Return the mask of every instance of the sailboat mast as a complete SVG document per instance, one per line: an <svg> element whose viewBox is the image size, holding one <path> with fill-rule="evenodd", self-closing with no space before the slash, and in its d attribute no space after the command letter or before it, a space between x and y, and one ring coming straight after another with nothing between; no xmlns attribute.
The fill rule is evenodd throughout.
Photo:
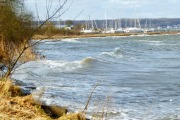
<svg viewBox="0 0 180 120"><path fill-rule="evenodd" d="M120 16L120 12L119 14L119 21L118 28L122 28Z"/></svg>
<svg viewBox="0 0 180 120"><path fill-rule="evenodd" d="M106 24L105 28L106 26L106 30L104 31L107 31L107 12L105 10L105 14Z"/></svg>
<svg viewBox="0 0 180 120"><path fill-rule="evenodd" d="M136 4L137 4L136 1L137 0L134 1L134 5L135 17L135 25L134 23L135 28L138 28L136 27L141 28L140 21L137 15ZM138 26L137 27L137 25L138 25Z"/></svg>
<svg viewBox="0 0 180 120"><path fill-rule="evenodd" d="M137 21L136 23L136 17L134 20L134 27L137 28L137 23L136 25Z"/></svg>
<svg viewBox="0 0 180 120"><path fill-rule="evenodd" d="M94 30L94 27L93 20L90 15L91 26L91 30Z"/></svg>

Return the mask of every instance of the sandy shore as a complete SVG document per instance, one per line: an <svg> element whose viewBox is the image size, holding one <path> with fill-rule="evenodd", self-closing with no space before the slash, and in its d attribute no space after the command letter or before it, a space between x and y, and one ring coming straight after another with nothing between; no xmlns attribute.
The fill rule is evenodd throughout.
<svg viewBox="0 0 180 120"><path fill-rule="evenodd" d="M35 39L59 39L74 38L84 38L99 37L103 37L118 36L127 36L138 35L136 36L141 35L156 35L171 34L169 35L173 34L177 34L180 32L176 32L174 31L172 32L157 32L141 33L111 33L103 34L105 33L101 34L89 34L73 35L69 35L65 36L61 35L54 35L50 37L43 35L36 35L32 38Z"/></svg>

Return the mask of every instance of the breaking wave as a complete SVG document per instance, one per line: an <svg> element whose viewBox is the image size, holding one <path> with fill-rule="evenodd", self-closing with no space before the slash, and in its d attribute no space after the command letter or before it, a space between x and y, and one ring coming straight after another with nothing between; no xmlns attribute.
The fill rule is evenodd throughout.
<svg viewBox="0 0 180 120"><path fill-rule="evenodd" d="M80 41L76 41L78 40L74 38L72 39L64 39L61 41L65 42L69 42L72 43L78 42Z"/></svg>
<svg viewBox="0 0 180 120"><path fill-rule="evenodd" d="M85 58L79 61L67 62L69 61L56 61L48 60L40 61L36 64L37 68L33 70L33 73L40 74L47 74L53 72L51 73L56 72L56 73L59 72L71 72L79 70L77 69L82 69L87 68L93 65L94 63L95 65L98 61L100 62L102 62L96 59L97 58L88 57L86 58Z"/></svg>
<svg viewBox="0 0 180 120"><path fill-rule="evenodd" d="M102 52L100 55L108 56L116 58L122 58L123 56L122 52L120 48L115 48L115 50L111 52Z"/></svg>

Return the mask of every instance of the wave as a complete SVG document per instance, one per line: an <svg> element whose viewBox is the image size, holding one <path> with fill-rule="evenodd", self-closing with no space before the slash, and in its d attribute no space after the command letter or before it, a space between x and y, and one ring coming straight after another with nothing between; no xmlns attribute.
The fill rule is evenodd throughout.
<svg viewBox="0 0 180 120"><path fill-rule="evenodd" d="M72 69L74 65L75 68L81 68L83 64L84 65L89 65L98 61L98 60L92 57L88 57L86 58L85 58L79 61L70 62L62 61L55 61L47 60L46 63L47 63L52 67L65 67L72 66Z"/></svg>
<svg viewBox="0 0 180 120"><path fill-rule="evenodd" d="M100 60L95 59L97 58L88 57L79 61L67 62L69 61L60 61L46 60L40 61L37 66L37 69L34 70L35 73L48 74L47 72L54 72L52 73L56 72L54 73L61 72L72 72L78 70L76 69L81 69L86 68L98 62Z"/></svg>
<svg viewBox="0 0 180 120"><path fill-rule="evenodd" d="M92 57L88 57L86 58L79 62L84 65L88 65L96 63L99 61L101 61L97 59Z"/></svg>
<svg viewBox="0 0 180 120"><path fill-rule="evenodd" d="M167 45L165 44L161 41L154 41L150 40L152 41L148 41L146 42L150 45L157 46Z"/></svg>
<svg viewBox="0 0 180 120"><path fill-rule="evenodd" d="M24 64L17 69L15 73L14 77L21 80L24 79L28 79L28 76L39 79L40 78L45 78L53 76L58 77L62 75L62 73L76 73L88 71L93 68L100 64L103 64L104 66L103 61L106 64L104 61L96 59L97 58L90 57L88 57L78 61L74 61L70 62L71 61L49 60L45 60L33 62L29 62L25 64Z"/></svg>
<svg viewBox="0 0 180 120"><path fill-rule="evenodd" d="M46 60L42 60L44 61L40 61L31 63L32 62L28 63L27 63L23 65L19 68L17 70L15 74L18 74L18 76L25 74L26 76L26 74L30 75L31 74L36 75L40 77L41 76L49 76L54 74L54 75L59 73L66 72L72 72L78 69L80 69L84 67L83 64L82 65L80 61L71 62L61 61Z"/></svg>
<svg viewBox="0 0 180 120"><path fill-rule="evenodd" d="M141 37L152 36L152 35L143 34L139 34L137 35L130 35L130 37Z"/></svg>
<svg viewBox="0 0 180 120"><path fill-rule="evenodd" d="M71 38L73 39L61 39L63 40L59 39L49 39L40 41L40 43L47 44L52 44L56 43L57 45L57 43L66 42L73 43L80 42L76 40L78 39L74 38ZM34 41L35 41L35 40L34 39Z"/></svg>
<svg viewBox="0 0 180 120"><path fill-rule="evenodd" d="M166 45L165 43L164 45L162 41L154 40L136 40L134 41L141 42L142 42L149 45L153 45L157 46Z"/></svg>
<svg viewBox="0 0 180 120"><path fill-rule="evenodd" d="M47 71L51 71L56 72L54 71L61 72L69 72L73 71L77 69L83 68L82 64L78 64L80 63L77 61L73 62L59 61L45 60L47 61L43 61L43 63L44 65L49 67L49 70Z"/></svg>
<svg viewBox="0 0 180 120"><path fill-rule="evenodd" d="M103 55L117 58L122 58L123 56L122 52L120 48L115 48L115 50L111 52L103 52L99 55Z"/></svg>
<svg viewBox="0 0 180 120"><path fill-rule="evenodd" d="M76 40L78 39L74 38L71 38L73 39L63 39L60 41L66 42L75 43L76 42L80 42Z"/></svg>
<svg viewBox="0 0 180 120"><path fill-rule="evenodd" d="M135 35L141 37L151 36L153 35L143 34L138 34L140 35Z"/></svg>
<svg viewBox="0 0 180 120"><path fill-rule="evenodd" d="M162 43L162 41L156 41L150 40L152 41L147 41L145 42L152 43Z"/></svg>

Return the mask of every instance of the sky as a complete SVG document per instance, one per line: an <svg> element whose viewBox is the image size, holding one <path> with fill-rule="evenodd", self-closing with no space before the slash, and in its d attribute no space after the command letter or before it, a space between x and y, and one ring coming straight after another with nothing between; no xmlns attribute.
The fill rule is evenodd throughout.
<svg viewBox="0 0 180 120"><path fill-rule="evenodd" d="M68 1L65 5L61 11L61 13L66 10L68 10L60 17L55 18L53 19L72 20L86 20L90 18L95 20L100 19L105 19L126 18L180 18L180 0L68 0ZM42 20L46 18L47 14L46 9L48 5L51 6L51 13L52 15L52 11L56 9L59 5L63 3L64 0L25 0L25 4L27 8L27 9L33 13L36 19L38 15L41 20Z"/></svg>

